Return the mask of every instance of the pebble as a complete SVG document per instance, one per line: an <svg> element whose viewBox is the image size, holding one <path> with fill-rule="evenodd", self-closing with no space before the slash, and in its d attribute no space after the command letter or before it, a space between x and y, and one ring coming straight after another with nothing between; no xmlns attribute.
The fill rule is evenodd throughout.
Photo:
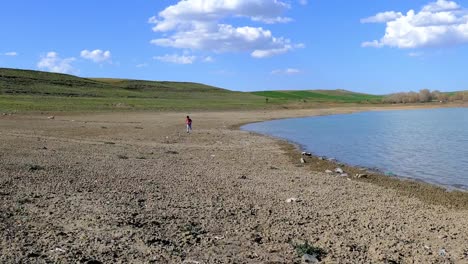
<svg viewBox="0 0 468 264"><path fill-rule="evenodd" d="M341 173L340 176L343 177L347 177L350 176L346 173Z"/></svg>
<svg viewBox="0 0 468 264"><path fill-rule="evenodd" d="M343 169L339 168L336 168L335 171L336 173L340 173L340 174L344 173Z"/></svg>
<svg viewBox="0 0 468 264"><path fill-rule="evenodd" d="M300 159L301 163L306 163L305 159L303 158Z"/></svg>
<svg viewBox="0 0 468 264"><path fill-rule="evenodd" d="M286 202L289 203L295 202L299 202L300 200L297 198L291 197L293 198L290 198L286 199Z"/></svg>
<svg viewBox="0 0 468 264"><path fill-rule="evenodd" d="M324 172L329 174L334 173L332 171L327 169L327 170Z"/></svg>
<svg viewBox="0 0 468 264"><path fill-rule="evenodd" d="M319 263L319 260L315 257L317 256L306 254L305 253L302 257L302 263Z"/></svg>

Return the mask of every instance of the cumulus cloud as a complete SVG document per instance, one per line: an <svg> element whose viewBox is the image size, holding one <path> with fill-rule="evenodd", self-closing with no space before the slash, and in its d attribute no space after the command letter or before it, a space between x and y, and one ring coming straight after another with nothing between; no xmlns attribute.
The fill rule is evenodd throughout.
<svg viewBox="0 0 468 264"><path fill-rule="evenodd" d="M270 73L272 74L275 75L293 75L301 73L302 72L298 69L292 68L288 68L286 69L280 69L274 70Z"/></svg>
<svg viewBox="0 0 468 264"><path fill-rule="evenodd" d="M254 1L248 0L185 0L168 7L155 16L149 19L149 23L155 24L152 31L165 34L161 38L153 39L151 43L159 46L183 49L200 50L220 53L227 52L249 52L254 58L262 58L283 53L295 48L297 44L292 44L290 40L282 37L274 37L271 31L262 27L242 26L234 26L224 22L225 20L246 18L252 21L269 24L291 22L291 18L281 16L292 6L280 0L258 0Z"/></svg>
<svg viewBox="0 0 468 264"><path fill-rule="evenodd" d="M375 16L367 18L361 20L362 23L368 23L372 22L379 23L386 23L385 35L379 40L368 41L362 43L362 47L382 47L387 46L391 47L404 48L439 47L468 43L468 12L455 2L444 0L439 0L423 6L419 12L410 9L406 14L392 11L380 13Z"/></svg>
<svg viewBox="0 0 468 264"><path fill-rule="evenodd" d="M86 59L91 60L96 63L101 63L107 61L109 61L111 58L111 52L109 51L105 51L98 49L91 51L87 50L83 50L80 54L82 58Z"/></svg>
<svg viewBox="0 0 468 264"><path fill-rule="evenodd" d="M79 72L71 65L73 61L77 60L76 59L72 57L63 59L59 57L58 53L54 52L48 52L45 56L41 56L40 60L37 65L38 68L42 70L59 73L64 73L75 74Z"/></svg>
<svg viewBox="0 0 468 264"><path fill-rule="evenodd" d="M444 0L438 0L438 1L430 3L427 5L423 7L422 11L429 12L438 12L454 10L459 9L460 7L456 2Z"/></svg>
<svg viewBox="0 0 468 264"><path fill-rule="evenodd" d="M7 52L0 55L15 57L13 56L18 56L18 53L16 52Z"/></svg>

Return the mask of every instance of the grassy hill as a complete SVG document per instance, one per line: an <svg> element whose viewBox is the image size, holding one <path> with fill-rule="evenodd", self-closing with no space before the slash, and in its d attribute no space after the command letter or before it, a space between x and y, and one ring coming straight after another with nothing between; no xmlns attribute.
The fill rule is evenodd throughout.
<svg viewBox="0 0 468 264"><path fill-rule="evenodd" d="M371 103L380 101L380 96L355 93L343 90L287 91L237 92L197 83L183 82L150 81L102 78L82 78L72 75L26 70L0 68L0 111L80 111L145 110L209 110L271 108L285 107L292 108L304 108L313 107L321 103Z"/></svg>
<svg viewBox="0 0 468 264"><path fill-rule="evenodd" d="M299 100L315 102L323 102L348 103L380 103L383 97L383 96L374 95L358 93L353 92L344 90L311 90L309 91L271 91L253 92L253 94L270 98L286 100Z"/></svg>
<svg viewBox="0 0 468 264"><path fill-rule="evenodd" d="M144 110L225 109L252 108L258 107L264 103L263 97L247 93L235 92L202 84L185 82L167 82L118 79L98 79L82 78L70 75L35 71L0 68L0 111L28 110L33 111L70 111L123 110Z"/></svg>

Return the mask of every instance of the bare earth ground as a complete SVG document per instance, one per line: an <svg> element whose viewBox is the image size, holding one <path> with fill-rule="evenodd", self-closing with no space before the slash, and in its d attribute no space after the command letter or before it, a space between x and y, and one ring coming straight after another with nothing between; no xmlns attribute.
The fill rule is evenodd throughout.
<svg viewBox="0 0 468 264"><path fill-rule="evenodd" d="M341 108L322 110L227 112L202 112L190 114L194 121L194 133L189 135L184 132L185 113L127 113L75 115L58 115L52 120L41 114L0 116L0 263L301 263L294 246L305 241L325 251L320 263L468 263L468 211L466 207L452 208L447 204L438 205L410 195L402 195L396 188L325 174L323 170L299 164L300 154L291 159L291 152L298 151L277 140L233 129L237 124L275 118L355 111ZM290 203L285 201L289 198L299 199Z"/></svg>

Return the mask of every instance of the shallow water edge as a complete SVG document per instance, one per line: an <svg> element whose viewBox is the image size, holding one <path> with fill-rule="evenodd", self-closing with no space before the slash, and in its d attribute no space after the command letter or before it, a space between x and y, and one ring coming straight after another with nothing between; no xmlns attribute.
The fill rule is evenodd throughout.
<svg viewBox="0 0 468 264"><path fill-rule="evenodd" d="M426 203L434 205L442 205L450 208L463 209L468 209L468 191L464 189L453 187L442 186L420 180L394 175L386 175L383 172L373 168L367 168L360 166L353 166L343 163L338 160L328 160L323 157L313 155L309 157L305 157L301 154L304 149L299 143L276 137L251 131L243 130L242 127L251 123L242 123L231 128L235 129L239 129L250 133L273 138L280 144L292 162L299 166L303 166L315 173L321 173L329 177L338 177L340 176L326 174L325 170L333 170L339 167L348 173L349 177L342 177L346 180L365 182L386 188L390 188L402 195L409 197L415 197ZM381 111L373 109L354 109L346 113L351 113L371 111ZM366 174L367 176L363 178L355 178L355 174ZM300 158L305 158L306 163L302 164ZM382 111L394 110L396 109L382 109ZM405 108L396 110L411 110L412 108L406 109ZM288 117L282 117L281 119L287 119ZM333 113L324 115L335 115ZM278 119L268 119L272 121Z"/></svg>

